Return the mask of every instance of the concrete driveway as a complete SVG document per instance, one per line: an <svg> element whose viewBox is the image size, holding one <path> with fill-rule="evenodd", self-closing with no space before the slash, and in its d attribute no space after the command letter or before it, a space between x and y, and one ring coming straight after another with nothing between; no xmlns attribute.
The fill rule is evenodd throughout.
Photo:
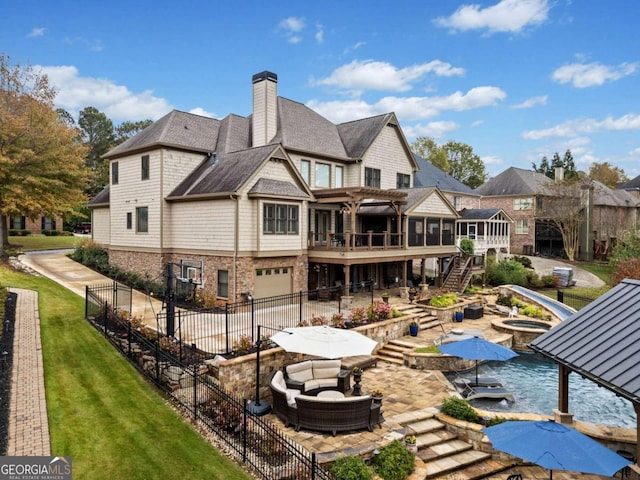
<svg viewBox="0 0 640 480"><path fill-rule="evenodd" d="M540 276L551 275L554 267L561 267L573 269L573 278L576 282L576 286L579 287L591 288L603 286L605 283L597 276L583 269L569 263L561 261L557 259L547 258L535 256L527 256L531 261L532 267Z"/></svg>

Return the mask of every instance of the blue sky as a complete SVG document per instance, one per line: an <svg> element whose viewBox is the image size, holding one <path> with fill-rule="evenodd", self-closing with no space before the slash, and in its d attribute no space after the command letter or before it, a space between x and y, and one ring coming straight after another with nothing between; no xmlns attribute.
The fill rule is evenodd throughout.
<svg viewBox="0 0 640 480"><path fill-rule="evenodd" d="M453 140L469 144L483 160L491 176L511 166L530 168L531 163L571 149L579 169L586 170L592 162L608 162L623 169L631 179L640 174L640 35L638 31L640 4L637 0L491 0L319 1L138 1L0 0L0 52L10 56L13 63L41 67L58 90L57 104L74 115L87 105L96 107L114 121L157 119L174 108L219 118L231 113L247 116L251 111L251 75L267 69L278 74L278 94L309 106L336 123L395 111L410 143L418 136L431 136L439 143Z"/></svg>

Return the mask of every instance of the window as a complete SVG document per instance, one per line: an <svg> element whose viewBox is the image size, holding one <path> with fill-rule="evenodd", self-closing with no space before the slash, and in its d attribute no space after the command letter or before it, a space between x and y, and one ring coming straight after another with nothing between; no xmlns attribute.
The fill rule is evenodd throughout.
<svg viewBox="0 0 640 480"><path fill-rule="evenodd" d="M375 188L380 188L381 182L381 173L380 169L376 169L367 167L365 169L365 186Z"/></svg>
<svg viewBox="0 0 640 480"><path fill-rule="evenodd" d="M119 180L119 165L117 161L113 161L111 165L111 183L114 185L118 184Z"/></svg>
<svg viewBox="0 0 640 480"><path fill-rule="evenodd" d="M126 217L126 227L128 230L132 229L132 212L127 212Z"/></svg>
<svg viewBox="0 0 640 480"><path fill-rule="evenodd" d="M22 230L26 229L26 217L24 216L20 216L18 217L11 217L10 222L10 227L11 229Z"/></svg>
<svg viewBox="0 0 640 480"><path fill-rule="evenodd" d="M317 187L330 188L330 165L321 163L315 163L315 186Z"/></svg>
<svg viewBox="0 0 640 480"><path fill-rule="evenodd" d="M514 210L528 210L532 208L533 202L532 198L517 198L515 199L514 200Z"/></svg>
<svg viewBox="0 0 640 480"><path fill-rule="evenodd" d="M335 173L335 188L340 188L344 186L344 168L341 166L336 166Z"/></svg>
<svg viewBox="0 0 640 480"><path fill-rule="evenodd" d="M410 188L411 175L407 174L397 173L397 183L396 188L399 189L403 189Z"/></svg>
<svg viewBox="0 0 640 480"><path fill-rule="evenodd" d="M459 196L454 196L453 201L453 205L456 210L460 210L461 208L461 197Z"/></svg>
<svg viewBox="0 0 640 480"><path fill-rule="evenodd" d="M409 246L424 246L424 223L423 219L419 218L409 218L409 235L408 242Z"/></svg>
<svg viewBox="0 0 640 480"><path fill-rule="evenodd" d="M263 209L263 234L298 234L299 230L299 218L298 211L299 207L296 205L272 204L264 204Z"/></svg>
<svg viewBox="0 0 640 480"><path fill-rule="evenodd" d="M454 233L455 229L455 219L444 219L442 226L442 245L455 245L455 237Z"/></svg>
<svg viewBox="0 0 640 480"><path fill-rule="evenodd" d="M516 234L527 234L528 232L528 220L526 219L519 219L517 220L516 221Z"/></svg>
<svg viewBox="0 0 640 480"><path fill-rule="evenodd" d="M427 218L427 245L440 245L440 219L434 218Z"/></svg>
<svg viewBox="0 0 640 480"><path fill-rule="evenodd" d="M149 161L149 155L143 155L141 159L141 179L144 180L148 180L149 178L149 172L150 168Z"/></svg>
<svg viewBox="0 0 640 480"><path fill-rule="evenodd" d="M148 233L148 207L136 207L136 233Z"/></svg>
<svg viewBox="0 0 640 480"><path fill-rule="evenodd" d="M229 294L229 277L228 270L218 270L218 279L217 292L217 296L220 297L228 298Z"/></svg>
<svg viewBox="0 0 640 480"><path fill-rule="evenodd" d="M308 185L309 183L310 185L310 162L306 160L301 160L300 168L300 172L302 177Z"/></svg>
<svg viewBox="0 0 640 480"><path fill-rule="evenodd" d="M42 230L55 230L56 228L56 224L55 219L54 219L47 217L42 217L41 220L41 226Z"/></svg>

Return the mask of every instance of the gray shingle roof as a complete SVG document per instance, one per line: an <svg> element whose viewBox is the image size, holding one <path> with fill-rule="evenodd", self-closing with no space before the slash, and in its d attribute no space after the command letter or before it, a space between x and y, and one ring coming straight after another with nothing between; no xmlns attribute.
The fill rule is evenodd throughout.
<svg viewBox="0 0 640 480"><path fill-rule="evenodd" d="M105 206L109 205L110 199L110 185L108 185L103 188L104 189L100 192L88 202L88 207L94 207Z"/></svg>
<svg viewBox="0 0 640 480"><path fill-rule="evenodd" d="M260 178L249 191L249 195L256 195L277 196L280 198L284 197L300 199L307 199L311 197L301 189L290 182L272 179Z"/></svg>
<svg viewBox="0 0 640 480"><path fill-rule="evenodd" d="M413 155L420 169L414 176L414 184L416 187L427 186L437 186L440 190L450 192L461 193L471 195L478 195L477 192L440 169L427 160L414 153Z"/></svg>
<svg viewBox="0 0 640 480"><path fill-rule="evenodd" d="M624 397L640 405L640 376L637 369L640 364L640 299L640 281L627 279L560 324L536 339L530 345L533 349Z"/></svg>
<svg viewBox="0 0 640 480"><path fill-rule="evenodd" d="M271 143L281 143L286 148L311 152L321 152L322 154L346 159L347 155L336 125L301 103L278 97L278 132Z"/></svg>
<svg viewBox="0 0 640 480"><path fill-rule="evenodd" d="M498 208L492 208L490 209L464 209L460 214L462 220L488 220L490 219L502 210Z"/></svg>
<svg viewBox="0 0 640 480"><path fill-rule="evenodd" d="M534 195L540 193L545 185L554 181L540 173L515 167L511 167L506 170L495 177L492 178L479 187L475 189L475 193L485 196L514 195Z"/></svg>
<svg viewBox="0 0 640 480"><path fill-rule="evenodd" d="M380 132L391 118L393 114L386 114L348 122L338 125L338 130L347 154L353 158L361 158L365 153Z"/></svg>
<svg viewBox="0 0 640 480"><path fill-rule="evenodd" d="M192 151L213 152L216 146L220 121L213 119L176 110L173 110L138 134L112 149L103 156L108 158L119 156L138 150L161 145L187 149Z"/></svg>
<svg viewBox="0 0 640 480"><path fill-rule="evenodd" d="M623 189L636 190L640 189L640 175L626 182L622 183L617 186L618 189Z"/></svg>
<svg viewBox="0 0 640 480"><path fill-rule="evenodd" d="M229 153L219 153L214 157L208 157L182 182L171 193L168 198L172 199L185 198L203 195L213 195L223 193L235 193L250 177L265 160L271 156L279 145L267 145L262 147L258 147Z"/></svg>

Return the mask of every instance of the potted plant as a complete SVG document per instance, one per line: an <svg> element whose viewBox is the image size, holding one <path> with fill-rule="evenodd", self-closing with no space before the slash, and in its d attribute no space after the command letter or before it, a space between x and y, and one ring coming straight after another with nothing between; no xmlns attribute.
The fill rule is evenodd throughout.
<svg viewBox="0 0 640 480"><path fill-rule="evenodd" d="M373 398L373 402L379 404L383 403L382 402L383 396L383 392L380 390L376 389L371 392L371 397Z"/></svg>
<svg viewBox="0 0 640 480"><path fill-rule="evenodd" d="M456 310L455 315L455 321L458 322L462 322L464 317L464 315L463 310L459 308L459 309Z"/></svg>
<svg viewBox="0 0 640 480"><path fill-rule="evenodd" d="M419 324L415 321L412 321L410 324L410 335L415 337L416 336L418 335L419 328Z"/></svg>
<svg viewBox="0 0 640 480"><path fill-rule="evenodd" d="M352 371L354 378L355 381L360 381L362 376L363 372L362 368L358 367L354 367Z"/></svg>
<svg viewBox="0 0 640 480"><path fill-rule="evenodd" d="M389 303L389 293L385 291L386 292L383 292L381 296L383 301L386 303Z"/></svg>
<svg viewBox="0 0 640 480"><path fill-rule="evenodd" d="M414 454L418 453L417 452L417 440L415 435L408 435L410 436L406 436L404 440L407 450Z"/></svg>

